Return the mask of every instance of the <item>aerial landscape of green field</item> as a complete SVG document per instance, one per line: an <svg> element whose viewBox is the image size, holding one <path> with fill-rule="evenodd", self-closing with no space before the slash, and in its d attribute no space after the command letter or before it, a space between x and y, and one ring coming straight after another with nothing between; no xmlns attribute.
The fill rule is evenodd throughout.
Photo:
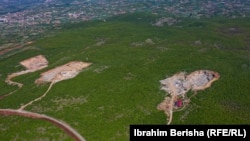
<svg viewBox="0 0 250 141"><path fill-rule="evenodd" d="M129 124L166 124L166 115L162 112L157 110L156 106L164 99L166 93L160 89L159 81L180 71L191 72L197 70L204 69L217 71L220 75L219 80L215 81L210 88L203 91L198 91L196 96L192 98L189 104L184 110L174 113L172 124L249 124L250 120L249 96L250 72L249 54L250 28L248 19L229 19L218 18L206 20L191 20L181 19L176 25L159 27L151 25L158 17L140 13L110 18L106 22L100 21L93 21L74 25L50 37L39 40L27 46L25 51L9 56L3 56L0 63L1 73L1 96L19 89L14 93L0 100L1 109L16 109L20 106L42 95L50 84L37 85L33 82L39 77L40 73L73 60L92 62L91 66L83 70L77 77L56 83L45 98L28 106L26 110L51 116L66 122L74 128L88 140L128 140ZM15 116L5 116L1 115L0 122L1 131L0 136L5 140L12 140L16 138L31 140L37 138L44 140L71 139L51 124L37 120ZM40 54L44 55L49 61L48 67L42 70L17 77L12 80L24 84L20 90L17 86L6 85L5 79L9 73L17 72L25 69L19 65L19 61L35 56ZM192 94L191 90L188 95Z"/></svg>
<svg viewBox="0 0 250 141"><path fill-rule="evenodd" d="M83 137L89 141L125 141L129 140L129 126L133 124L142 124L163 125L167 124L167 118L165 113L157 109L157 105L161 103L168 94L161 89L160 81L180 72L190 73L199 70L211 70L219 73L219 79L213 82L211 86L203 90L193 91L188 91L185 97L192 97L189 102L182 110L174 112L171 124L178 125L222 124L250 124L250 97L249 93L250 79L250 18L227 18L218 16L212 18L194 19L186 17L172 17L177 21L170 25L164 23L160 26L155 23L163 17L149 13L139 12L110 17L104 20L94 20L70 24L65 24L63 29L54 31L53 35L45 36L6 53L0 54L0 109L12 109L21 111L20 107L41 96L50 88L44 97L24 107L26 111L49 116L66 123L76 130ZM63 130L48 122L16 115L0 114L0 140L12 141L17 140L35 140L39 141L74 140L71 136L67 135ZM92 64L84 68L73 78L53 83L46 83L38 84L34 82L42 75L40 74L72 61L80 61ZM9 74L26 70L19 62L38 55L44 56L48 62L47 66L39 70L11 78L12 81L22 84L22 86L10 85L5 81Z"/></svg>

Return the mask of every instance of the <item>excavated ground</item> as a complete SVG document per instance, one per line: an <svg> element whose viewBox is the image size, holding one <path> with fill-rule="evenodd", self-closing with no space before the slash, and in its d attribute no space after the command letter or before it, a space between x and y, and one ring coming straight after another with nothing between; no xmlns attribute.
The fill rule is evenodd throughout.
<svg viewBox="0 0 250 141"><path fill-rule="evenodd" d="M68 79L73 78L84 68L85 68L92 64L90 63L89 63L78 61L73 61L61 66L59 66L53 69L48 71L41 74L41 77L36 80L35 83L38 84L50 82L55 83L64 80Z"/></svg>
<svg viewBox="0 0 250 141"><path fill-rule="evenodd" d="M28 73L37 71L47 67L48 66L48 62L46 58L42 55L37 55L37 56L21 61L20 64L26 68L26 70L18 72L13 73L7 76L6 80L4 81L7 83L11 85L17 85L20 89L23 85L23 84L16 82L12 81L11 79L20 75L26 74Z"/></svg>
<svg viewBox="0 0 250 141"><path fill-rule="evenodd" d="M187 99L186 93L190 90L194 91L195 93L199 90L203 90L211 86L214 81L218 80L220 76L218 72L213 71L209 70L198 70L188 74L185 72L181 72L163 80L160 80L161 86L161 90L163 90L168 94L165 98L157 107L158 110L160 110L164 111L167 116L167 124L170 124L172 121L173 112L185 108L189 102L191 97Z"/></svg>

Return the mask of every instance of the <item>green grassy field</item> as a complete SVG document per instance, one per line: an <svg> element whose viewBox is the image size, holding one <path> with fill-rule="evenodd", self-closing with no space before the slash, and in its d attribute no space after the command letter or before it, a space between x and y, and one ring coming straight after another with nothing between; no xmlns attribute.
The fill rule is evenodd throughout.
<svg viewBox="0 0 250 141"><path fill-rule="evenodd" d="M172 124L250 124L250 97L249 93L250 79L250 19L225 19L220 17L209 19L181 19L176 25L159 27L151 25L160 17L144 14L135 14L115 17L102 21L94 21L77 24L68 25L55 36L41 39L32 44L34 48L0 59L0 96L17 89L17 87L7 85L4 81L8 74L25 69L18 62L42 53L49 61L49 67L39 71L14 78L13 80L25 84L20 90L0 101L0 108L8 108L17 109L22 105L42 95L48 88L49 84L37 86L33 83L40 75L40 73L73 60L79 60L93 63L90 67L81 72L77 77L56 83L46 97L30 106L26 110L48 115L66 122L74 128L89 141L110 141L114 140L124 141L129 140L129 124L166 124L166 116L163 112L156 109L157 105L164 99L166 93L160 89L160 80L181 71L190 72L201 69L206 69L217 71L220 75L220 79L214 82L211 87L203 91L199 91L185 110L174 113ZM13 116L4 116L0 115L0 140L73 140L61 130L48 122Z"/></svg>

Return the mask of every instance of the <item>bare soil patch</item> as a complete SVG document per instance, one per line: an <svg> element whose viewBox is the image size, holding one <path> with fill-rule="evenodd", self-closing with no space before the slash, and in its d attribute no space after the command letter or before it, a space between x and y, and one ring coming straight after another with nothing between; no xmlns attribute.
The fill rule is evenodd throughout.
<svg viewBox="0 0 250 141"><path fill-rule="evenodd" d="M20 89L23 85L23 84L16 82L12 81L11 79L20 75L22 75L28 73L37 71L47 67L48 66L48 62L46 58L42 55L38 55L22 61L19 63L26 68L26 70L18 72L13 73L7 76L6 80L4 81L7 83L11 85L17 85Z"/></svg>
<svg viewBox="0 0 250 141"><path fill-rule="evenodd" d="M198 70L188 74L185 72L180 72L174 75L163 80L160 80L161 86L161 90L163 90L168 94L163 101L159 104L158 103L157 109L160 110L164 111L167 116L167 124L170 124L172 120L173 112L182 110L183 109L188 105L192 96L189 98L187 98L186 93L190 90L194 91L196 95L197 90L203 90L211 86L214 81L218 80L220 76L218 72L213 71L209 70Z"/></svg>
<svg viewBox="0 0 250 141"><path fill-rule="evenodd" d="M230 27L228 28L221 28L220 31L224 34L233 36L234 35L238 35L246 33L246 32L243 28L237 27Z"/></svg>
<svg viewBox="0 0 250 141"><path fill-rule="evenodd" d="M48 63L47 59L42 55L39 55L34 57L21 61L20 64L22 65L28 70L37 70L41 69L45 67L47 67Z"/></svg>
<svg viewBox="0 0 250 141"><path fill-rule="evenodd" d="M78 61L73 61L61 66L59 66L46 72L42 73L40 78L36 79L35 83L38 84L40 84L50 82L55 83L64 80L74 78L82 69L87 67L91 65L91 63L89 63Z"/></svg>
<svg viewBox="0 0 250 141"><path fill-rule="evenodd" d="M169 26L171 26L179 22L180 22L180 21L171 17L161 17L163 18L157 19L157 21L152 25L161 27L167 24Z"/></svg>

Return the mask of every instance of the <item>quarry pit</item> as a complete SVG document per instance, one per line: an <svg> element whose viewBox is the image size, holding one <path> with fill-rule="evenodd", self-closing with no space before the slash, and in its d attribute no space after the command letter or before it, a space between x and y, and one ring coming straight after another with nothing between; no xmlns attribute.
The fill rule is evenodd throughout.
<svg viewBox="0 0 250 141"><path fill-rule="evenodd" d="M181 110L185 108L190 101L191 97L187 98L186 93L190 90L194 92L196 94L198 90L203 90L211 86L213 82L219 79L220 77L219 73L214 71L208 70L198 70L188 74L185 72L180 72L174 75L163 80L160 80L161 86L161 90L163 90L168 94L165 98L161 103L157 105L157 109L160 110L164 111L167 117L167 124L171 124L173 115L173 112Z"/></svg>

